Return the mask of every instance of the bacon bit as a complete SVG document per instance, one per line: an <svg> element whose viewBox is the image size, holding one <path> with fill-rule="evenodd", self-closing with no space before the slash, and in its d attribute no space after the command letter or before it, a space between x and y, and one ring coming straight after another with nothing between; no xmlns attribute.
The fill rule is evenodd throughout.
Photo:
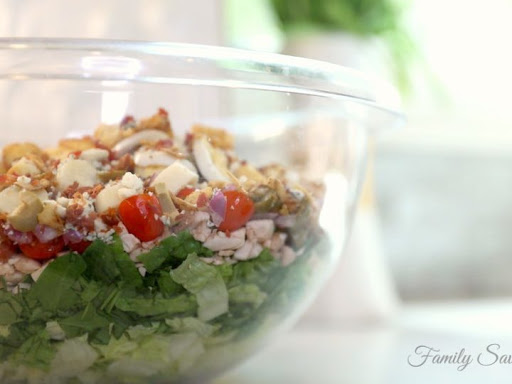
<svg viewBox="0 0 512 384"><path fill-rule="evenodd" d="M198 208L206 207L209 202L208 198L205 193L200 193L197 199L196 204Z"/></svg>
<svg viewBox="0 0 512 384"><path fill-rule="evenodd" d="M167 110L166 110L163 108L159 108L158 110L158 114L163 116L168 117L168 113Z"/></svg>
<svg viewBox="0 0 512 384"><path fill-rule="evenodd" d="M97 184L97 185L91 188L90 189L88 192L91 198L96 198L99 193L104 189L104 186L100 184Z"/></svg>
<svg viewBox="0 0 512 384"><path fill-rule="evenodd" d="M65 188L62 192L61 195L67 198L71 198L78 192L79 188L79 184L76 182L74 182L74 183Z"/></svg>
<svg viewBox="0 0 512 384"><path fill-rule="evenodd" d="M101 218L106 225L111 226L117 226L117 225L120 221L118 216L117 209L113 208L109 208L104 212L100 213L99 217Z"/></svg>
<svg viewBox="0 0 512 384"><path fill-rule="evenodd" d="M130 154L126 154L119 158L117 162L118 163L113 164L112 169L115 170L124 170L128 172L132 172L135 168L135 164L133 158Z"/></svg>
<svg viewBox="0 0 512 384"><path fill-rule="evenodd" d="M157 141L154 146L156 148L154 149L172 148L174 144L173 140L169 139L165 139Z"/></svg>
<svg viewBox="0 0 512 384"><path fill-rule="evenodd" d="M90 213L89 215L84 217L82 216L84 209L84 207L78 204L70 204L66 209L66 217L68 222L76 227L80 229L85 229L89 231L94 231L94 221L98 215L94 212Z"/></svg>
<svg viewBox="0 0 512 384"><path fill-rule="evenodd" d="M0 190L4 189L14 184L17 180L17 176L13 174L4 174L0 175Z"/></svg>
<svg viewBox="0 0 512 384"><path fill-rule="evenodd" d="M82 153L81 149L76 151L70 152L68 155L68 157L77 158L79 158Z"/></svg>
<svg viewBox="0 0 512 384"><path fill-rule="evenodd" d="M96 198L99 193L104 189L104 185L98 184L93 187L78 187L75 192L72 196L75 199L82 199L83 194L87 193L92 198ZM67 197L69 196L64 196Z"/></svg>
<svg viewBox="0 0 512 384"><path fill-rule="evenodd" d="M66 214L67 222L68 220L71 224L75 225L79 222L84 211L84 207L82 205L76 204L70 204L66 209Z"/></svg>
<svg viewBox="0 0 512 384"><path fill-rule="evenodd" d="M56 158L51 158L48 163L49 167L52 169L57 169L60 164L61 160Z"/></svg>
<svg viewBox="0 0 512 384"><path fill-rule="evenodd" d="M126 115L122 120L120 123L120 126L123 127L127 126L128 125L133 125L134 122L135 124L135 120L133 116L131 115Z"/></svg>

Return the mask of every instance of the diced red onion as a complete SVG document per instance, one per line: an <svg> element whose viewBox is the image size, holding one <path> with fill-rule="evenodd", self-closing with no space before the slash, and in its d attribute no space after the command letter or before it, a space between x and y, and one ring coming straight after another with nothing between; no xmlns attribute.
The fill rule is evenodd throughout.
<svg viewBox="0 0 512 384"><path fill-rule="evenodd" d="M33 232L34 234L41 243L47 243L52 240L60 236L60 232L51 227L44 225L38 224L34 230Z"/></svg>
<svg viewBox="0 0 512 384"><path fill-rule="evenodd" d="M251 220L263 220L267 219L272 220L276 219L278 217L278 213L272 212L263 212L261 213L255 213L251 218Z"/></svg>
<svg viewBox="0 0 512 384"><path fill-rule="evenodd" d="M11 227L5 231L6 236L13 242L17 244L27 244L32 242L33 240L33 235L29 232L24 232L18 231Z"/></svg>
<svg viewBox="0 0 512 384"><path fill-rule="evenodd" d="M290 228L294 226L296 222L296 215L281 215L283 216L278 216L274 221L276 226L282 228Z"/></svg>
<svg viewBox="0 0 512 384"><path fill-rule="evenodd" d="M65 245L70 244L74 244L78 243L82 241L84 237L79 231L73 229L69 229L64 232L63 237Z"/></svg>
<svg viewBox="0 0 512 384"><path fill-rule="evenodd" d="M209 203L210 211L211 209L212 222L217 226L221 224L224 220L226 215L227 202L227 198L221 191L217 191L213 196Z"/></svg>

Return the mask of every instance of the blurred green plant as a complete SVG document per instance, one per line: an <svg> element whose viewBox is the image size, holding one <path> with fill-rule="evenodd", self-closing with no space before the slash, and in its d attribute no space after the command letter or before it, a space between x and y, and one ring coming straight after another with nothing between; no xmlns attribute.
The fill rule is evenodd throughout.
<svg viewBox="0 0 512 384"><path fill-rule="evenodd" d="M406 94L410 90L410 75L409 66L412 60L419 54L415 43L408 33L403 23L403 16L406 9L406 4L399 0L270 0L286 35L308 34L314 32L328 32L341 31L368 38L377 37L385 44L391 57L393 74L398 87Z"/></svg>

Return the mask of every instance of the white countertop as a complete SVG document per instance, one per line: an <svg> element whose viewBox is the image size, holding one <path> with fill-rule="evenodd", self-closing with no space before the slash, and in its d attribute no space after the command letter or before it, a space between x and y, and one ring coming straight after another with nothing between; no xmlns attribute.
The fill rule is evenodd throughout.
<svg viewBox="0 0 512 384"><path fill-rule="evenodd" d="M403 308L393 321L386 324L372 324L352 326L324 326L308 324L301 324L259 354L218 380L213 384L266 384L281 383L308 384L317 382L325 384L338 383L382 384L387 383L512 383L512 300L495 300L416 305ZM459 356L458 363L434 364L431 357L422 366L412 367L408 362L417 366L425 359L420 356L426 352L426 346L438 349L443 356L457 353L463 357L472 359L465 369L457 370L463 360ZM510 363L502 364L495 362L496 354L510 356ZM415 349L423 344L420 355L415 355ZM480 363L476 360L481 352Z"/></svg>

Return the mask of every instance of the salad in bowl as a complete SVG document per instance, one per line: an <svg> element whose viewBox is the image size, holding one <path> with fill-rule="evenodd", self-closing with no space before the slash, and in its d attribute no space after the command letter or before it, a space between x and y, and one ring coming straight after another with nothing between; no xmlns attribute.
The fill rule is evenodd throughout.
<svg viewBox="0 0 512 384"><path fill-rule="evenodd" d="M90 137L62 139L54 148L40 148L35 142L10 143L2 149L0 188L0 381L7 383L30 382L157 382L185 377L190 370L206 370L210 361L241 353L237 347L277 319L280 311L286 312L293 295L300 294L322 240L318 217L324 194L324 185L307 180L275 163L257 167L238 157L234 150L234 138L225 130L195 124L183 138L175 136L167 111L161 108L151 117L139 120L127 115L119 124L99 126Z"/></svg>

